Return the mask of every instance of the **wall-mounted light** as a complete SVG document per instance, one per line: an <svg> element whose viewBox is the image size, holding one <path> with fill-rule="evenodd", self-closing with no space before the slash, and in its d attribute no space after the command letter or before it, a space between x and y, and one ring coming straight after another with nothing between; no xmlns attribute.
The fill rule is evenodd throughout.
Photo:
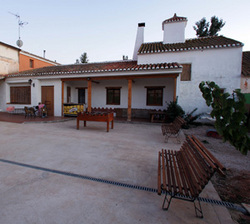
<svg viewBox="0 0 250 224"><path fill-rule="evenodd" d="M33 83L33 87L35 87L35 83Z"/></svg>
<svg viewBox="0 0 250 224"><path fill-rule="evenodd" d="M28 82L31 86L32 83L32 80L30 79L29 78Z"/></svg>

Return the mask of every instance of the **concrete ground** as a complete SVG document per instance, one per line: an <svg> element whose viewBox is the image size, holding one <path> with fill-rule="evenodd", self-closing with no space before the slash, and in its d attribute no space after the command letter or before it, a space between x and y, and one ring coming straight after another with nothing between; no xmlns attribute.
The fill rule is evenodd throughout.
<svg viewBox="0 0 250 224"><path fill-rule="evenodd" d="M33 223L58 223L62 224L67 223L73 224L78 223L127 223L131 224L144 223L209 223L213 224L226 223L233 223L229 213L226 208L201 202L205 218L201 219L195 217L194 207L192 203L173 199L169 211L163 211L161 207L164 196L159 196L155 193L111 185L49 172L7 163L0 161L0 223L10 224ZM157 161L158 151L165 147L178 150L180 146L175 139L171 139L165 144L159 124L141 124L115 123L114 128L107 133L105 123L93 122L88 122L85 129L81 123L80 130L76 130L76 120L66 121L67 122L49 123L39 123L19 124L4 122L0 122L0 159L8 160L26 164L99 178L153 188L157 188ZM218 194L210 182L200 196L219 200Z"/></svg>

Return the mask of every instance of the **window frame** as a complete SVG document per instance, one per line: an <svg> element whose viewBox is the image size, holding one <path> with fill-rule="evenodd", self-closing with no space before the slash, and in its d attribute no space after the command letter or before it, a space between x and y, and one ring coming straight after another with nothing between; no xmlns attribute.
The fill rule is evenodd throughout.
<svg viewBox="0 0 250 224"><path fill-rule="evenodd" d="M10 89L10 104L31 104L31 86L11 86Z"/></svg>
<svg viewBox="0 0 250 224"><path fill-rule="evenodd" d="M34 61L35 60L31 59L29 61L30 68L34 68Z"/></svg>
<svg viewBox="0 0 250 224"><path fill-rule="evenodd" d="M121 103L121 87L106 87L106 105L120 105ZM115 96L114 92L116 91L119 90L119 102L115 102ZM112 102L109 102L109 92L112 91L113 95L112 100Z"/></svg>
<svg viewBox="0 0 250 224"><path fill-rule="evenodd" d="M163 95L165 86L145 86L146 90L147 88L146 93L146 106L163 106ZM157 90L161 90L160 97L161 98L161 102L160 104L156 102L158 101L157 98L157 93L154 92L154 99L153 101L155 102L151 103L149 101L149 92L150 90L157 91Z"/></svg>

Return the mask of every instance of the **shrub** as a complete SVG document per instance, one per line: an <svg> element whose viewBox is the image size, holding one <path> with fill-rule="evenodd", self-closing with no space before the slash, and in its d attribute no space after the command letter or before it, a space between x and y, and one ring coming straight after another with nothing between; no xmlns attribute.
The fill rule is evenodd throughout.
<svg viewBox="0 0 250 224"><path fill-rule="evenodd" d="M232 94L227 93L222 93L220 87L213 82L201 82L199 86L203 97L206 101L207 106L212 106L211 117L216 119L215 123L215 127L218 133L222 136L224 141L228 141L238 150L243 154L247 154L248 150L250 150L250 138L248 137L246 123L247 118L245 114L246 111L245 106L245 100L244 96L239 89L234 90Z"/></svg>
<svg viewBox="0 0 250 224"><path fill-rule="evenodd" d="M167 111L166 109L167 118L168 122L173 122L175 118L179 116L183 117L185 113L181 106L177 103L177 100L173 101L171 101L171 102L167 104Z"/></svg>

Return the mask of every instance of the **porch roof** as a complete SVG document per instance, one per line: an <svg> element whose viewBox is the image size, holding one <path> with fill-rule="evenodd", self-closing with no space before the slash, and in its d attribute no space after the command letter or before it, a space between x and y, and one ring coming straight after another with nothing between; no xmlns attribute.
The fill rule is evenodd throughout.
<svg viewBox="0 0 250 224"><path fill-rule="evenodd" d="M241 47L243 46L243 43L223 36L214 36L212 37L204 37L191 39L187 39L184 43L164 44L162 43L164 42L158 42L146 43L142 44L138 52L140 54L156 53L169 52L167 53L174 52L191 51L195 50L214 49L226 48Z"/></svg>
<svg viewBox="0 0 250 224"><path fill-rule="evenodd" d="M182 68L182 66L176 62L170 63L146 64L142 64L138 65L136 61L129 60L127 61L106 62L98 63L92 63L78 64L66 65L52 66L35 69L21 72L13 74L10 74L6 77L15 77L38 76L68 76L70 75L75 76L84 74L88 74L88 75L100 73L100 76L105 76L105 73L126 72L131 72L156 70L169 71L176 69Z"/></svg>
<svg viewBox="0 0 250 224"><path fill-rule="evenodd" d="M250 76L250 51L245 51L247 52L243 52L242 57L242 75L245 76Z"/></svg>

